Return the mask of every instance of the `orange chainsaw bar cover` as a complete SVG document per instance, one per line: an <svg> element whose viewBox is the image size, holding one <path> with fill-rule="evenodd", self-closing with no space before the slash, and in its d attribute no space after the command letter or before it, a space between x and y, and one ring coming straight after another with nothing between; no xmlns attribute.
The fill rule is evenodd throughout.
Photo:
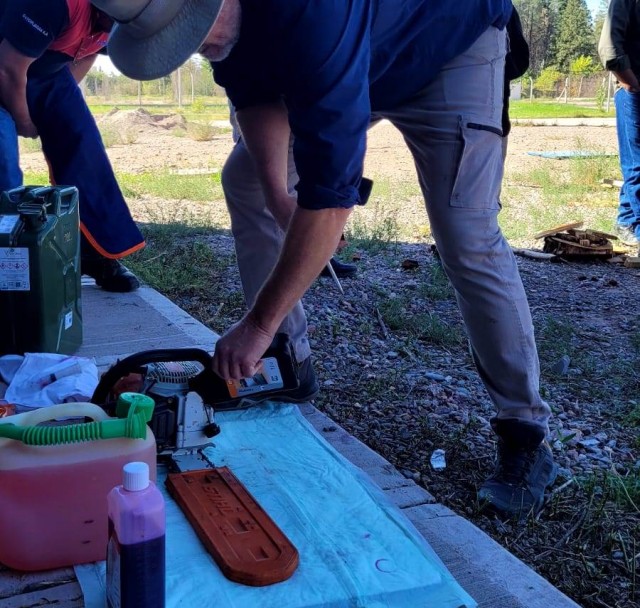
<svg viewBox="0 0 640 608"><path fill-rule="evenodd" d="M253 497L226 466L168 475L166 483L169 492L179 505L199 537L226 577L232 581L252 586L265 586L283 581L291 577L298 565L299 559L298 551Z"/></svg>

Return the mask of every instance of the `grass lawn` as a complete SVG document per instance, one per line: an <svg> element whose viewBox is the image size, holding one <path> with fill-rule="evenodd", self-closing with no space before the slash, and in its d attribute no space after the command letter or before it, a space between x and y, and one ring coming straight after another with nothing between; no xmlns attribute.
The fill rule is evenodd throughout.
<svg viewBox="0 0 640 608"><path fill-rule="evenodd" d="M123 110L131 110L142 109L152 114L172 114L179 113L183 115L187 121L201 121L226 120L229 116L229 110L226 99L220 98L196 98L196 104L184 102L180 108L176 103L170 103L160 100L142 99L142 105L138 104L137 98L126 99L108 104L95 102L89 97L88 102L91 112L97 117L101 116L116 108Z"/></svg>
<svg viewBox="0 0 640 608"><path fill-rule="evenodd" d="M519 120L550 118L568 118L607 117L615 117L615 112L611 103L611 111L608 113L595 107L590 107L568 103L559 103L552 101L547 101L535 100L532 102L528 100L522 100L518 101L512 101L509 106L511 118Z"/></svg>

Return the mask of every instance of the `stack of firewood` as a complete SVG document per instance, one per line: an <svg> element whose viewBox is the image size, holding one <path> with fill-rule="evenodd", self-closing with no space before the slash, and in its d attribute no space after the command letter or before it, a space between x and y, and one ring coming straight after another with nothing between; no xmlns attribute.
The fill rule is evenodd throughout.
<svg viewBox="0 0 640 608"><path fill-rule="evenodd" d="M614 254L612 241L618 240L616 236L602 232L588 229L582 230L582 222L561 225L549 230L543 231L535 235L536 239L544 238L543 252L556 255L567 259L574 258L594 257L599 258L611 258Z"/></svg>

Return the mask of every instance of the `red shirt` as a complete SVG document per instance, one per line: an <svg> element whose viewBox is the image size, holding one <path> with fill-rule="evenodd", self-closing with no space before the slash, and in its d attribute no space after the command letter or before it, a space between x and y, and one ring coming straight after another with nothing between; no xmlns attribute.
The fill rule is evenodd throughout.
<svg viewBox="0 0 640 608"><path fill-rule="evenodd" d="M109 34L102 18L102 14L87 0L0 0L0 37L9 41L15 48L26 56L36 58L29 71L29 75L38 75L52 73L69 63L100 52L105 48Z"/></svg>

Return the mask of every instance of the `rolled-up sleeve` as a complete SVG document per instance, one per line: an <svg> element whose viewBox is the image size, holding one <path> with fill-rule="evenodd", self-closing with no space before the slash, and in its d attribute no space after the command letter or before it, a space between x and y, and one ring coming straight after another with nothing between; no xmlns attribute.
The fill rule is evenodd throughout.
<svg viewBox="0 0 640 608"><path fill-rule="evenodd" d="M369 94L371 4L370 0L271 0L266 7L250 2L243 15L243 29L237 46L227 60L213 66L216 81L224 87L237 110L284 99L288 109L290 126L294 137L294 159L300 180L297 186L299 206L309 209L349 208L361 202L358 190L361 181L366 143L366 135L371 113Z"/></svg>
<svg viewBox="0 0 640 608"><path fill-rule="evenodd" d="M631 63L628 55L625 50L625 41L635 4L634 0L612 0L605 18L598 46L598 53L605 68L610 71L621 72L631 67Z"/></svg>
<svg viewBox="0 0 640 608"><path fill-rule="evenodd" d="M306 209L349 208L360 203L358 188L362 174L367 132L371 111L369 96L370 38L370 3L363 0L316 0L307 3L307 9L301 13L288 43L287 88L285 95L291 128L294 135L294 157L300 180L298 186L298 204Z"/></svg>

